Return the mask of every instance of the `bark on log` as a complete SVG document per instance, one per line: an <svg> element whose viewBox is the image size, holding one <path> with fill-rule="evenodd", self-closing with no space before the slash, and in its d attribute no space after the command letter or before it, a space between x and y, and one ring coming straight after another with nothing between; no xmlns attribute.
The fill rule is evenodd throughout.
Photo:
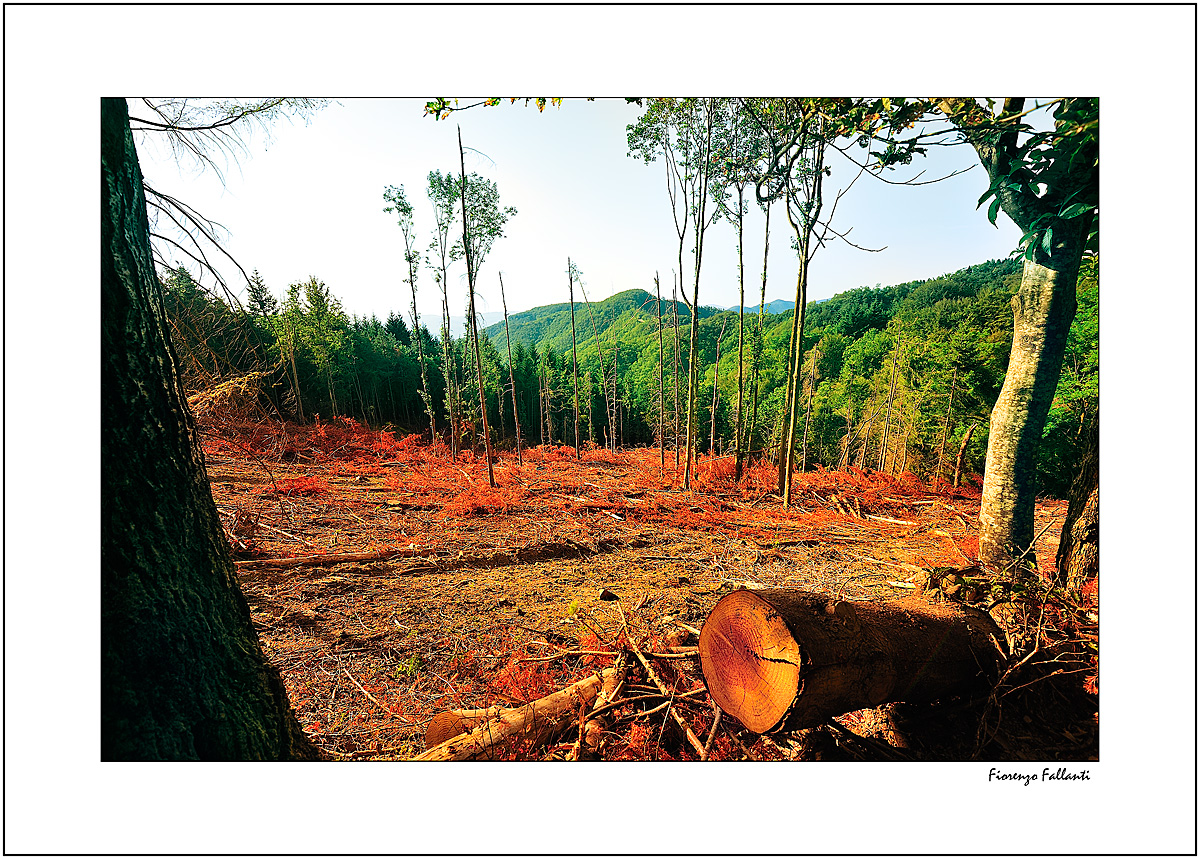
<svg viewBox="0 0 1200 859"><path fill-rule="evenodd" d="M1005 636L987 613L960 606L935 605L919 598L882 603L850 603L822 594L790 589L738 590L719 600L702 627L699 645L702 671L711 696L720 709L757 734L819 726L833 716L894 701L927 701L985 684L997 676L1004 653Z"/></svg>
<svg viewBox="0 0 1200 859"><path fill-rule="evenodd" d="M562 730L578 718L580 704L590 705L615 669L606 668L572 685L525 705L504 710L467 733L447 739L413 759L419 761L441 761L489 758L493 748L515 738L527 740L530 746L535 746Z"/></svg>

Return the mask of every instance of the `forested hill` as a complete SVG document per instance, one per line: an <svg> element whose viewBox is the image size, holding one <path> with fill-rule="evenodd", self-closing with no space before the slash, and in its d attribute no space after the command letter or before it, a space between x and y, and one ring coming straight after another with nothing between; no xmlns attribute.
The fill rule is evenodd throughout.
<svg viewBox="0 0 1200 859"><path fill-rule="evenodd" d="M989 261L942 276L887 287L854 289L807 307L804 327L798 443L804 467L866 467L898 474L909 471L924 479L952 474L960 450L967 473L983 470L990 416L1006 372L1014 324L1010 302L1020 276L1019 260ZM188 392L212 391L228 380L256 379L273 410L300 419L346 415L374 425L428 433L427 401L432 405L439 433L448 437L448 402L468 417L480 404L472 348L458 336L445 345L423 325L419 344L400 312L385 320L347 317L332 290L317 278L290 285L280 300L254 275L246 315L202 290L182 267L163 280L164 298ZM690 315L686 304L663 301L661 334L656 299L638 288L589 304L576 295L577 377L571 353L571 311L567 302L512 315L511 365L503 321L489 327L479 343L490 424L502 446L514 439L513 401L528 443L573 442L575 389L578 378L581 440L632 445L656 443L661 422L669 446L687 395ZM739 327L739 312L701 306L698 325L696 418L701 452L728 450L737 432L740 399L742 433L754 455L771 455L778 446L785 396L785 376L794 310L771 314L746 313ZM1037 459L1039 491L1064 495L1081 456L1080 427L1098 405L1098 290L1094 262L1082 273L1077 291L1079 310L1070 332L1064 365Z"/></svg>
<svg viewBox="0 0 1200 859"><path fill-rule="evenodd" d="M1020 274L1020 261L1013 259L986 262L938 277L886 287L860 287L819 302L808 302L805 321L806 331L825 329L856 338L871 329L883 329L901 304L911 307L931 306L945 299L970 298L989 286L1007 286L1007 279ZM597 334L603 336L615 322L630 323L634 317L644 317L657 323L657 304L653 295L642 289L630 289L589 305L578 297L576 304L576 339L582 340ZM510 335L514 344L520 342L524 348L549 346L560 353L571 346L570 303L564 302L535 308L509 316ZM768 316L786 315L789 319L794 302L777 299L766 303L764 313ZM484 333L496 344L505 344L505 326L501 320L484 329ZM699 317L704 320L722 313L737 315L737 307L726 310L701 305ZM684 302L677 301L678 325L683 326L690 324L690 311ZM664 299L662 307L664 327L673 327L672 302ZM747 315L757 314L757 305L747 305Z"/></svg>
<svg viewBox="0 0 1200 859"><path fill-rule="evenodd" d="M575 314L576 340L596 334L603 335L616 323L643 315L656 318L657 304L654 296L642 289L630 289L597 302L585 302L581 296L576 297ZM549 346L560 352L571 348L571 307L569 301L558 304L542 306L509 316L509 329L513 344L521 343L524 348ZM483 329L485 333L495 344L505 344L505 323L501 321ZM690 312L686 304L678 300L675 304L681 326L690 323ZM673 325L671 301L663 300L664 327ZM721 312L718 308L701 306L699 318L704 319Z"/></svg>

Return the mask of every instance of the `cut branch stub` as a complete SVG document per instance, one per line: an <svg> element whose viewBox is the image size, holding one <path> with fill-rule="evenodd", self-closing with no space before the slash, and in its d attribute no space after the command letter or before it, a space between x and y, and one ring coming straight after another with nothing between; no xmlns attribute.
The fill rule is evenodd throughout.
<svg viewBox="0 0 1200 859"><path fill-rule="evenodd" d="M912 599L887 603L847 603L825 595L796 590L768 589L736 591L719 600L702 627L699 646L702 670L710 695L720 708L756 734L813 727L837 715L894 701L930 701L995 677L1003 657L1003 634L988 615L982 612Z"/></svg>

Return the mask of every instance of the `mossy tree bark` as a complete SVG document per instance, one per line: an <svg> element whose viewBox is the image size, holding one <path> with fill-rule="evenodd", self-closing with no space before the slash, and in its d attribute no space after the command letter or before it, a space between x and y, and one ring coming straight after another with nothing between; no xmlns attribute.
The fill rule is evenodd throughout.
<svg viewBox="0 0 1200 859"><path fill-rule="evenodd" d="M265 661L222 531L167 332L162 296L152 262L142 178L123 98L101 100L101 321L102 347L101 452L101 756L103 760L264 759L313 758L318 756L295 718L278 673Z"/></svg>
<svg viewBox="0 0 1200 859"><path fill-rule="evenodd" d="M1069 329L1076 311L1076 265L1059 271L1033 261L1025 261L1020 291L1013 297L1014 331L1013 345L1003 387L992 412L980 515L980 559L997 569L1006 567L1032 544L1034 537L1034 509L1037 488L1034 461L1060 375Z"/></svg>
<svg viewBox="0 0 1200 859"><path fill-rule="evenodd" d="M1093 99L1065 98L1054 116L1058 138L1047 142L1048 148L1032 148L1021 139L1019 121L1024 114L1024 98L1005 98L1002 111L995 116L972 98L946 98L939 105L975 149L995 195L991 217L1001 208L1025 233L1027 252L1019 292L1013 297L1014 335L1008 370L991 418L980 518L980 561L992 567L1005 570L1020 560L1028 564L1034 533L1035 474L1034 459L1060 375L1069 330L1075 314L1078 271L1098 209L1098 103Z"/></svg>

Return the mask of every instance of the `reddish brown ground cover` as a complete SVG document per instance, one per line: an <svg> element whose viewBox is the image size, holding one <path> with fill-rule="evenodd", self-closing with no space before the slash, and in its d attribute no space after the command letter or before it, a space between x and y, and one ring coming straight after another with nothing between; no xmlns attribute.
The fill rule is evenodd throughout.
<svg viewBox="0 0 1200 859"><path fill-rule="evenodd" d="M329 757L349 759L404 759L423 750L423 727L441 710L521 703L564 687L613 659L599 654L631 641L647 652L696 643L692 634L721 595L740 585L808 588L859 600L891 599L920 593L930 569L970 567L976 547L979 488L928 487L909 473L895 479L875 472L815 472L797 476L797 502L788 510L774 493L775 470L770 464L751 464L735 486L731 458L702 460L694 491L681 491L670 450L663 469L657 448L611 452L545 446L499 456L494 465L497 487L488 486L486 463L467 450L455 462L447 449L340 419L308 426L272 423L207 425L203 437L209 476L265 652L281 672L302 724ZM889 744L875 711L847 716L819 737L773 739L744 735L727 724L712 738L711 757L725 759L918 756L917 746ZM1053 738L1033 719L1006 730L979 731L980 716L955 727L960 741L919 752L926 757L960 758L968 754L1084 759L1096 753L1096 726L1073 700L1071 713L1053 719ZM603 750L605 759L696 759L666 716L660 692L643 679L626 693L645 697L617 713ZM714 720L695 658L657 660L654 670L679 698L671 703L702 739ZM1037 506L1039 568L1051 570L1066 503L1048 499ZM554 747L506 749L504 756L550 760L568 755L574 736Z"/></svg>

